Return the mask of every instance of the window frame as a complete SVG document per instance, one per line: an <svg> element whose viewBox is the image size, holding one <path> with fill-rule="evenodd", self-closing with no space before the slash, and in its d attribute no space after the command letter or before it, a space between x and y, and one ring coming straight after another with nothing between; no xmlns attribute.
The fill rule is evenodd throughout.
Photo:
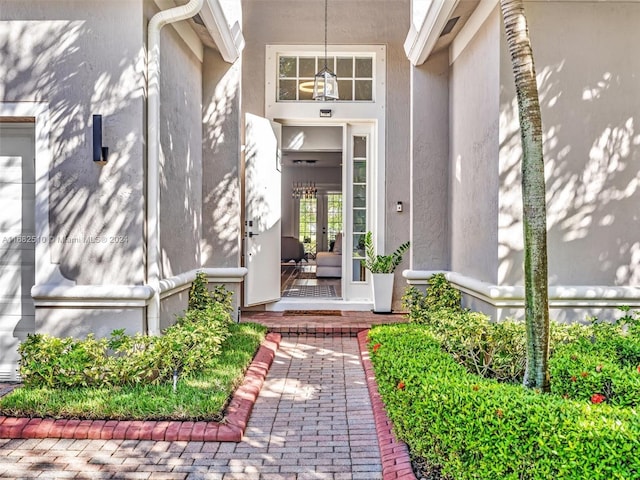
<svg viewBox="0 0 640 480"><path fill-rule="evenodd" d="M300 99L300 91L302 82L309 84L313 90L314 75L324 66L324 53L308 52L302 55L298 55L286 52L278 52L276 59L275 101L279 103L286 102L290 103L307 102L317 102L311 98L311 93L307 90L309 98ZM335 102L341 103L350 102L375 102L376 78L376 71L375 67L376 57L375 53L371 52L364 52L352 53L342 52L328 55L329 67L334 73L337 73L339 60L347 59L351 60L351 74L348 76L338 75L338 81L349 81L351 85L350 99L339 99ZM355 99L357 91L356 84L360 81L367 81L371 82L371 94L370 98L362 99ZM291 76L281 76L281 58L295 58L295 74ZM281 98L281 84L283 81L296 83L296 98L286 99ZM367 59L371 61L371 76L357 76L357 61L360 59ZM314 59L314 73L310 76L301 74L300 59ZM344 90L339 89L339 91L344 93Z"/></svg>
<svg viewBox="0 0 640 480"><path fill-rule="evenodd" d="M372 101L317 101L311 100L297 101L277 101L277 94L279 70L279 58L283 56L308 57L314 55L324 57L324 47L320 45L265 45L265 117L273 119L285 118L290 120L319 118L320 110L331 109L330 116L333 120L340 119L377 119L383 123L385 114L386 91L385 87L386 77L386 45L329 45L328 52L330 56L339 57L348 55L353 57L366 56L371 56L373 60L372 69Z"/></svg>

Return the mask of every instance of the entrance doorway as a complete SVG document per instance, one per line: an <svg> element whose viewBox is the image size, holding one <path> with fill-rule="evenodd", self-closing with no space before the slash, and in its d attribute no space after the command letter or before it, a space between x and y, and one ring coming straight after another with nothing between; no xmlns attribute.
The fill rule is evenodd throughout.
<svg viewBox="0 0 640 480"><path fill-rule="evenodd" d="M285 307L288 296L296 296L320 298L349 304L349 308L359 308L371 301L370 279L363 266L364 252L363 244L365 233L375 225L377 195L374 180L376 172L375 151L375 124L362 122L328 126L306 126L284 125L282 131L283 172L282 177L282 234L294 236L303 245L305 257L296 271L303 278L295 278L294 286L307 284L310 288L291 291L291 282L283 281L280 305L274 304L275 308ZM324 284L333 285L336 294L329 288L325 288Z"/></svg>
<svg viewBox="0 0 640 480"><path fill-rule="evenodd" d="M273 122L247 114L245 164L244 265L249 269L245 279L243 306L248 307L263 305L268 310L277 311L293 309L326 309L369 310L372 305L370 277L363 267L364 252L363 241L366 232L379 227L381 186L378 131L379 125L373 121L353 123L303 124L277 120ZM273 195L277 191L277 202Z"/></svg>
<svg viewBox="0 0 640 480"><path fill-rule="evenodd" d="M295 238L304 252L301 262L288 261L286 251L281 266L281 298L286 299L310 298L331 301L342 299L342 258L341 254L343 225L343 126L291 126L285 125L282 132L282 236ZM335 246L337 240L341 243Z"/></svg>

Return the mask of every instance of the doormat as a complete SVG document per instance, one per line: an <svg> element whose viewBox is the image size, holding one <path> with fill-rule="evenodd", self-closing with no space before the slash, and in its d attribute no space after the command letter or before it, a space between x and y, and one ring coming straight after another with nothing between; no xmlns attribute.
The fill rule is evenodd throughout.
<svg viewBox="0 0 640 480"><path fill-rule="evenodd" d="M316 278L316 274L315 271L300 271L297 276L298 279L314 279Z"/></svg>
<svg viewBox="0 0 640 480"><path fill-rule="evenodd" d="M283 316L342 316L342 311L338 310L286 310L283 312Z"/></svg>
<svg viewBox="0 0 640 480"><path fill-rule="evenodd" d="M318 297L337 298L335 287L332 285L293 285L285 290L282 295L284 297Z"/></svg>

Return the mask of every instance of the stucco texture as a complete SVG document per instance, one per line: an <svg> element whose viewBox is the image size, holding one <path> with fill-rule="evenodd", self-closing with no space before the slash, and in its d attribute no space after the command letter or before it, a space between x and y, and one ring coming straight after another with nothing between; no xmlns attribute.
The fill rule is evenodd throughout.
<svg viewBox="0 0 640 480"><path fill-rule="evenodd" d="M202 206L202 65L172 27L165 27L161 32L161 42L160 119L160 141L161 145L160 164L160 240L162 259L162 279L200 267L200 249Z"/></svg>
<svg viewBox="0 0 640 480"><path fill-rule="evenodd" d="M499 49L500 33L499 13L497 7L452 65L449 96L450 106L450 207L451 269L480 280L492 283L496 282L498 262L497 251L498 231L498 144L499 73L500 65Z"/></svg>
<svg viewBox="0 0 640 480"><path fill-rule="evenodd" d="M203 93L202 212L201 264L207 267L236 267L240 265L241 245L241 210L239 160L240 153L240 60L231 65L224 62L216 50L205 49L203 68Z"/></svg>
<svg viewBox="0 0 640 480"><path fill-rule="evenodd" d="M638 285L640 281L640 216L637 211L640 200L640 131L638 80L640 73L640 58L633 53L640 42L640 31L637 27L640 4L621 2L584 3L580 2L526 2L526 9L534 54L541 103L547 185L549 280L551 285ZM500 84L500 216L499 239L500 264L498 280L500 284L522 284L522 216L520 200L520 160L521 152L513 76L504 35L501 45Z"/></svg>
<svg viewBox="0 0 640 480"><path fill-rule="evenodd" d="M411 203L413 207L407 215L411 214L411 268L415 270L449 270L449 160L449 74L448 51L444 50L430 57L424 64L412 69L412 160L410 180L411 184Z"/></svg>
<svg viewBox="0 0 640 480"><path fill-rule="evenodd" d="M51 262L59 264L63 275L79 284L137 284L144 280L142 239L143 231L143 163L144 57L141 1L84 1L81 10L76 2L48 0L21 1L3 0L0 12L3 27L0 31L0 99L4 102L22 102L35 101L49 104L49 144L53 161L49 174L50 192L51 256ZM96 164L92 158L92 117L95 113L103 116L103 144L110 148L107 164ZM36 198L36 209L46 210L46 199Z"/></svg>

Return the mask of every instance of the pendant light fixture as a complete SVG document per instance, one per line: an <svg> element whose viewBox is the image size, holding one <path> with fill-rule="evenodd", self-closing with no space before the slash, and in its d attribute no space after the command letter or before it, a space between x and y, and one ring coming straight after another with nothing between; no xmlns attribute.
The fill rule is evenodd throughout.
<svg viewBox="0 0 640 480"><path fill-rule="evenodd" d="M328 68L327 61L327 4L328 0L325 0L324 37L324 68L315 75L314 80L313 99L319 101L323 101L338 100L338 87L337 76Z"/></svg>

